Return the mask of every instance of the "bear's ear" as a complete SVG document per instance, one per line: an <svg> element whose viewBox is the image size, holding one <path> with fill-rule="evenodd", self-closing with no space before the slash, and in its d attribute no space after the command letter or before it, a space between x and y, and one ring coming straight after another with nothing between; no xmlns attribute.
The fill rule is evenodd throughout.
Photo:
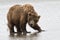
<svg viewBox="0 0 60 40"><path fill-rule="evenodd" d="M40 17L41 16L38 16L38 20Z"/></svg>

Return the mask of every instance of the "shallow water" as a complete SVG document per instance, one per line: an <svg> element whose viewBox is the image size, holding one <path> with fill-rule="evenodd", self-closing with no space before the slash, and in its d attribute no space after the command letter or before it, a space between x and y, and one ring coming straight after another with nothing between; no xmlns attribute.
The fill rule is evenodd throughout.
<svg viewBox="0 0 60 40"><path fill-rule="evenodd" d="M2 5L1 3L0 8L0 40L60 40L60 1L51 1L47 2L43 2L33 3L35 2L31 3L34 7L38 14L41 15L41 18L38 23L40 27L44 30L46 31L40 33L36 33L36 31L29 27L28 23L27 26L27 30L30 31L31 31L31 33L26 35L16 36L16 35L13 37L9 36L9 30L7 26L7 22L6 15L8 11L9 8L11 8L9 7L15 3L11 4L4 4ZM18 3L21 4L23 3Z"/></svg>

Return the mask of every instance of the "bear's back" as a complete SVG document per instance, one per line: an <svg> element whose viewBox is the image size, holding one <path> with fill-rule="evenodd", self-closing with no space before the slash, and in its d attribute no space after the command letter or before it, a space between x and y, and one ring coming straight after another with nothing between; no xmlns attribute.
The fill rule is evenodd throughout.
<svg viewBox="0 0 60 40"><path fill-rule="evenodd" d="M25 14L21 6L22 5L15 5L10 8L8 13L7 16L8 21L15 23L17 23L17 20L19 22L23 15L24 18L25 16L24 17Z"/></svg>

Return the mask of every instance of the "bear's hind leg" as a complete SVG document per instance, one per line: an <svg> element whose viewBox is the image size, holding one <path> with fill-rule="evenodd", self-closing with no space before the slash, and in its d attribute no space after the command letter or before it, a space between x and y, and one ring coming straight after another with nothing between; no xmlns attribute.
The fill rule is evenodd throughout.
<svg viewBox="0 0 60 40"><path fill-rule="evenodd" d="M8 22L8 27L10 31L10 35L14 35L14 25L9 23Z"/></svg>

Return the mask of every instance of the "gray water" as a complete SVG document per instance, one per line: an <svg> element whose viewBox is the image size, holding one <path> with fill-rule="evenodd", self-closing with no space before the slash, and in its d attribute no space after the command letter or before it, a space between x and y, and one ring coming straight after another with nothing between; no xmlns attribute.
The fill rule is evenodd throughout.
<svg viewBox="0 0 60 40"><path fill-rule="evenodd" d="M6 16L10 7L15 4L18 4L16 3L9 3L11 4L7 3L6 4L2 3L0 5L0 40L60 40L60 1L46 1L42 2L36 2L38 3L34 2L29 3L31 4L35 7L34 8L36 11L41 17L41 18L38 23L40 27L44 30L46 31L40 33L36 33L36 31L29 27L28 23L27 26L27 30L30 31L31 31L31 33L26 35L26 36L23 35L19 37L16 36L12 37L9 36L9 30L7 26L7 21ZM30 2L27 2L23 3L17 3L19 4L23 4L28 3Z"/></svg>

